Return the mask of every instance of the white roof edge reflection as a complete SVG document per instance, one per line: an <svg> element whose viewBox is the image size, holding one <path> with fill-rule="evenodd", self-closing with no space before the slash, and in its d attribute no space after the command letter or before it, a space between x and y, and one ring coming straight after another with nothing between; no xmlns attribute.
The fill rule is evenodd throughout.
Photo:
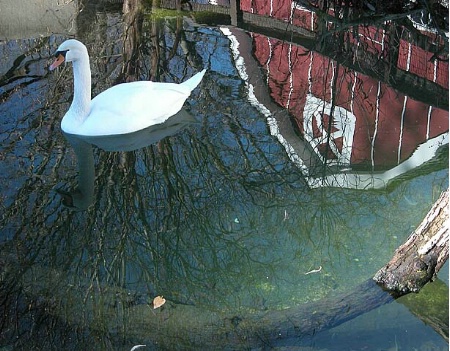
<svg viewBox="0 0 450 351"><path fill-rule="evenodd" d="M409 158L398 165L384 172L363 173L351 172L344 172L333 174L323 177L318 178L308 177L308 184L311 188L326 187L340 187L352 189L381 189L386 187L389 182L413 169L422 165L434 158L439 148L444 145L449 143L449 136L448 132L427 141L419 146Z"/></svg>
<svg viewBox="0 0 450 351"><path fill-rule="evenodd" d="M413 169L422 165L434 158L440 147L449 143L449 133L447 132L429 140L418 146L410 157L396 166L386 171L374 172L354 172L349 167L335 173L324 176L316 177L311 173L309 167L302 159L288 140L281 134L278 122L271 112L264 104L260 103L254 93L254 86L248 82L248 76L244 59L241 55L239 49L239 42L236 37L228 27L220 27L221 32L228 37L236 68L240 76L246 83L248 90L248 101L263 114L267 118L267 122L271 135L275 136L284 148L290 160L301 170L305 177L310 188L331 187L335 187L360 190L379 189L385 188L389 182Z"/></svg>
<svg viewBox="0 0 450 351"><path fill-rule="evenodd" d="M306 176L309 174L309 170L301 158L297 154L294 149L283 136L279 131L278 123L268 108L259 102L254 93L254 89L252 84L248 83L248 77L245 66L244 58L240 54L239 49L239 43L236 37L232 33L228 27L220 27L220 29L224 35L228 37L230 41L230 47L232 51L236 67L240 76L246 83L248 90L248 101L261 112L267 119L267 121L271 135L276 136L285 149L289 157L301 170Z"/></svg>

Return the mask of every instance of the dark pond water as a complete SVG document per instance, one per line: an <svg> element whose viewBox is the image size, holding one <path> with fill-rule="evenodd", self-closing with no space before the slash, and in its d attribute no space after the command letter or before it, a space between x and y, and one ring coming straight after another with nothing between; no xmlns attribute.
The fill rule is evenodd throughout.
<svg viewBox="0 0 450 351"><path fill-rule="evenodd" d="M377 272L422 219L448 183L448 108L439 96L448 83L440 82L442 66L435 65L433 100L408 97L408 88L389 84L300 45L256 32L251 33L229 26L199 24L190 17L163 10L125 15L115 6L86 6L80 13L74 4L59 8L58 19L41 26L2 26L0 46L0 170L1 182L0 263L2 267L0 350L131 350L134 345L145 345L138 350L175 349L259 349L268 348L302 350L446 350L449 343L428 324L417 318L422 308L436 309L448 317L448 266L443 269L429 291L379 307L332 329L293 338L266 339L244 326L247 316L283 316L282 312L303 304L316 303L357 288ZM138 80L182 82L204 68L208 70L200 86L192 92L180 114L143 134L115 140L86 140L109 149L141 147L133 151L106 151L63 135L59 124L71 101L73 91L70 65L51 73L47 68L59 43L72 35L87 44L91 57L93 96L119 82ZM78 188L88 196L74 197L83 210L74 211L63 204L64 194ZM215 332L225 329L225 319L244 332L218 338ZM165 307L153 310L150 302L158 294L167 300ZM28 21L15 13L17 21Z"/></svg>

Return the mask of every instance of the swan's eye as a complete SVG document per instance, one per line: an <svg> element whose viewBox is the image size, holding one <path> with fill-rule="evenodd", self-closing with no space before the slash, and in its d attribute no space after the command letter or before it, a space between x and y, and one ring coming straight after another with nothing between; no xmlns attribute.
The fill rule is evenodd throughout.
<svg viewBox="0 0 450 351"><path fill-rule="evenodd" d="M59 57L57 56L62 55L65 59L66 53L70 50L65 50L61 51L56 51L54 55L54 57Z"/></svg>
<svg viewBox="0 0 450 351"><path fill-rule="evenodd" d="M56 57L56 60L49 66L49 70L53 70L60 65L65 61L66 61L66 54L68 50L64 50L66 51L57 51L54 56Z"/></svg>

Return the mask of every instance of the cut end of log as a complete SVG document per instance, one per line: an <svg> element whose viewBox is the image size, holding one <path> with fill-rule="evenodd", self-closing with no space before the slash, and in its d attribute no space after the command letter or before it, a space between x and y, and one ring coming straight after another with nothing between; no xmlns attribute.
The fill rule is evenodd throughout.
<svg viewBox="0 0 450 351"><path fill-rule="evenodd" d="M372 279L385 290L397 297L413 292L418 292L427 282L432 281L436 274L448 258L449 241L448 218L448 197L450 191L446 190L435 203L423 221L403 245L398 248L390 262L376 273Z"/></svg>
<svg viewBox="0 0 450 351"><path fill-rule="evenodd" d="M389 291L393 296L398 297L412 292L416 293L428 282L433 280L436 272L437 256L433 255L425 255L421 257L417 256L406 258L398 267L390 267L389 265L379 270L373 278L383 289Z"/></svg>

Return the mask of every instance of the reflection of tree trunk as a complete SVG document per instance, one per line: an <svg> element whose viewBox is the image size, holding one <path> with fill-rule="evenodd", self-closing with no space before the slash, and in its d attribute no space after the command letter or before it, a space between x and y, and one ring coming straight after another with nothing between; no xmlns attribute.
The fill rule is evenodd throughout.
<svg viewBox="0 0 450 351"><path fill-rule="evenodd" d="M28 294L41 297L48 296L62 305L62 309L51 311L73 325L86 325L95 330L123 331L127 338L151 342L162 348L226 348L227 345L235 349L269 345L279 339L309 335L334 327L391 301L403 294L408 294L412 289L398 291L396 286L392 292L383 291L371 278L346 293L328 297L316 302L293 307L285 310L250 314L232 314L224 312L213 312L193 306L177 304L169 302L156 311L146 304L142 304L142 297L114 286L99 286L89 289L88 295L67 287L72 277L34 265L22 275L22 283ZM440 269L448 254L448 245L439 246L440 240L436 241L437 235L448 235L448 230L441 226L446 217L445 210L449 192L445 192L426 217L426 222L422 223L406 242L395 254L392 262L398 262L399 255L405 255L404 262L422 262L414 252L403 248L417 247L416 253L425 251L424 240L429 244L435 243L426 254L436 258L428 261L426 270L422 268L423 263L413 266L431 274L418 275L414 272L406 277L411 287L412 278L418 280L413 284L417 292ZM447 314L444 314L444 321L429 318L428 323L447 339L446 324ZM11 266L18 264L9 260L5 272L11 271ZM444 308L449 304L443 298ZM2 256L2 261L8 258ZM85 288L90 285L86 282Z"/></svg>
<svg viewBox="0 0 450 351"><path fill-rule="evenodd" d="M151 19L151 43L149 46L152 51L152 55L150 55L151 59L150 71L149 76L154 80L159 81L160 71L160 66L161 56L163 51L160 47L160 42L159 38L160 34L160 27L157 22L157 19ZM164 41L161 42L164 44Z"/></svg>
<svg viewBox="0 0 450 351"><path fill-rule="evenodd" d="M129 82L139 80L139 49L141 36L141 31L143 23L143 17L141 9L141 0L125 0L123 5L124 21L124 33L123 56L123 63L122 74L120 78L123 81Z"/></svg>
<svg viewBox="0 0 450 351"><path fill-rule="evenodd" d="M393 22L387 24L386 34L385 35L386 49L382 52L383 58L385 62L384 76L384 80L388 82L394 77L397 70L398 61L400 44L400 33L402 33L401 28Z"/></svg>

